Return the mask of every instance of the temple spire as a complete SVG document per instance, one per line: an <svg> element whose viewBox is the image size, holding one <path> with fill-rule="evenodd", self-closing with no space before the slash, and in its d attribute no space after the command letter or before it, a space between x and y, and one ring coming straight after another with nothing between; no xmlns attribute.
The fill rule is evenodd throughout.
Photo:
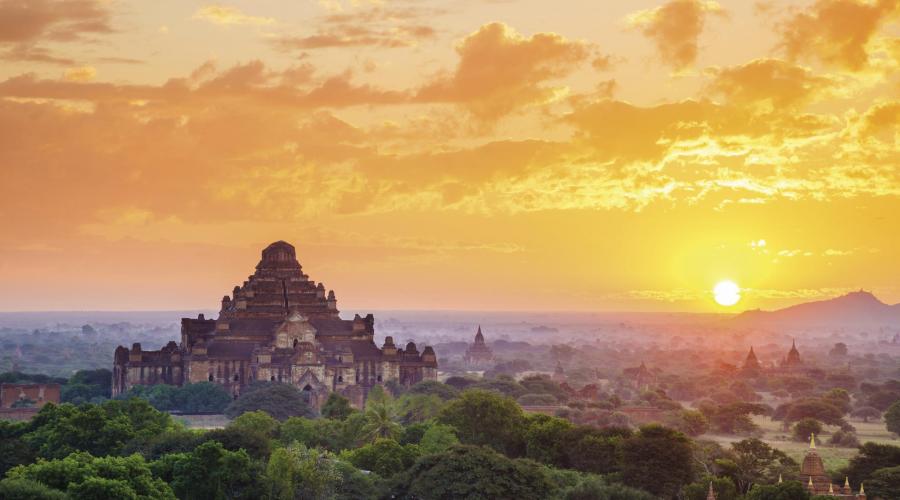
<svg viewBox="0 0 900 500"><path fill-rule="evenodd" d="M717 500L713 487L713 483L710 480L707 498L706 500Z"/></svg>
<svg viewBox="0 0 900 500"><path fill-rule="evenodd" d="M865 493L863 483L860 484L859 496L865 496Z"/></svg>
<svg viewBox="0 0 900 500"><path fill-rule="evenodd" d="M845 478L845 480L844 487L848 489L850 488L849 479L846 475Z"/></svg>
<svg viewBox="0 0 900 500"><path fill-rule="evenodd" d="M778 484L782 484L783 482L782 474L780 472L778 480Z"/></svg>
<svg viewBox="0 0 900 500"><path fill-rule="evenodd" d="M815 437L814 433L811 434L810 443L810 449L816 449L815 438Z"/></svg>

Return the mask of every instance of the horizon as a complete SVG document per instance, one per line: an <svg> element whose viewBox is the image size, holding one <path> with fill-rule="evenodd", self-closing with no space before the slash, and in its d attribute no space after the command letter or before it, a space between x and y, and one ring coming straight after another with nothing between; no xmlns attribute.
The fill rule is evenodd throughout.
<svg viewBox="0 0 900 500"><path fill-rule="evenodd" d="M661 1L566 3L549 15L541 2L251 2L137 2L88 0L62 10L51 0L22 4L0 0L0 18L11 20L0 39L0 160L5 176L0 189L0 302L6 310L170 310L215 303L251 272L264 245L280 239L294 244L303 270L335 292L341 309L670 312L700 313L772 310L865 288L890 305L900 302L900 239L890 214L900 212L898 157L900 54L893 47L898 19L892 9L846 0L848 12L869 22L845 26L822 2Z"/></svg>

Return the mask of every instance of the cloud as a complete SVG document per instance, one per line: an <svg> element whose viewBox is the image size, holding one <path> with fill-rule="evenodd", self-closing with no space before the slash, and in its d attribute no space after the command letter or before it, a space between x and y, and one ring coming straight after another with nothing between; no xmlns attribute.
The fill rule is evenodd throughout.
<svg viewBox="0 0 900 500"><path fill-rule="evenodd" d="M589 46L581 42L571 41L554 33L538 33L528 37L521 35L502 23L492 23L483 26L476 32L463 39L456 48L460 59L453 73L438 76L419 90L416 99L422 102L450 102L463 104L475 115L484 119L497 118L521 107L546 102L563 92L565 88L546 86L545 82L563 77L571 73L590 56Z"/></svg>
<svg viewBox="0 0 900 500"><path fill-rule="evenodd" d="M96 69L90 66L83 66L68 69L64 75L64 80L72 82L86 82L94 80L96 76Z"/></svg>
<svg viewBox="0 0 900 500"><path fill-rule="evenodd" d="M874 1L852 0L818 0L806 9L795 13L779 24L778 28L781 36L780 46L790 59L809 58L816 59L828 64L854 71L862 70L869 63L869 44L880 28L898 14L899 0L878 0Z"/></svg>
<svg viewBox="0 0 900 500"><path fill-rule="evenodd" d="M0 50L0 59L14 61L38 62L65 65L74 63L71 59L57 55L46 48L37 45L46 42L62 42L89 41L92 36L109 34L114 32L111 22L110 3L100 0L0 0Z"/></svg>
<svg viewBox="0 0 900 500"><path fill-rule="evenodd" d="M274 37L271 41L276 48L287 51L342 47L366 47L399 48L415 46L422 42L436 37L437 31L432 27L422 23L418 20L426 15L421 9L405 8L385 8L380 5L363 10L346 13L333 13L323 17L316 23L319 27L315 34L307 35L285 35Z"/></svg>
<svg viewBox="0 0 900 500"><path fill-rule="evenodd" d="M835 83L828 78L814 75L809 69L798 66L776 59L757 59L741 65L723 68L711 68L707 72L713 79L708 88L712 93L721 95L730 101L743 104L758 104L767 106L770 110L804 104L822 95Z"/></svg>
<svg viewBox="0 0 900 500"><path fill-rule="evenodd" d="M639 30L648 38L655 42L659 56L663 62L678 70L691 66L696 60L698 53L698 39L710 14L724 17L725 11L716 1L700 0L671 0L661 6L632 13L627 20L629 25Z"/></svg>
<svg viewBox="0 0 900 500"><path fill-rule="evenodd" d="M208 5L200 8L194 13L194 18L197 19L220 25L270 25L275 23L274 18L253 16L245 14L239 9L231 6L217 5Z"/></svg>

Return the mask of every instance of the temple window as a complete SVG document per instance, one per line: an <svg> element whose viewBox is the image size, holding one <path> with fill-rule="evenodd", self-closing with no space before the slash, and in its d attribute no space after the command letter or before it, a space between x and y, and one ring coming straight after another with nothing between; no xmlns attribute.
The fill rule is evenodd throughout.
<svg viewBox="0 0 900 500"><path fill-rule="evenodd" d="M382 381L382 376L380 375L377 376L377 381L380 382Z"/></svg>
<svg viewBox="0 0 900 500"><path fill-rule="evenodd" d="M234 381L239 381L239 374L235 374L233 378Z"/></svg>
<svg viewBox="0 0 900 500"><path fill-rule="evenodd" d="M214 379L213 374L210 373L208 376L208 381L212 382Z"/></svg>
<svg viewBox="0 0 900 500"><path fill-rule="evenodd" d="M274 381L276 380L275 376L271 376L270 381Z"/></svg>
<svg viewBox="0 0 900 500"><path fill-rule="evenodd" d="M337 379L339 383L343 383L343 377L339 375Z"/></svg>

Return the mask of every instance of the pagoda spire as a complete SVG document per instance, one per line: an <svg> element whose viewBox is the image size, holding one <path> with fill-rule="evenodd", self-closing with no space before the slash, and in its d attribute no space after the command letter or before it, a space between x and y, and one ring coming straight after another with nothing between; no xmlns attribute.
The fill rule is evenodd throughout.
<svg viewBox="0 0 900 500"><path fill-rule="evenodd" d="M815 438L815 437L814 433L811 433L810 442L810 449L816 449Z"/></svg>
<svg viewBox="0 0 900 500"><path fill-rule="evenodd" d="M812 480L812 476L810 476L808 482L807 488L811 491L814 489L814 485Z"/></svg>
<svg viewBox="0 0 900 500"><path fill-rule="evenodd" d="M709 487L707 496L706 500L717 500L713 487L713 484L711 480L709 483Z"/></svg>
<svg viewBox="0 0 900 500"><path fill-rule="evenodd" d="M845 477L845 479L844 488L850 489L849 479L846 475Z"/></svg>
<svg viewBox="0 0 900 500"><path fill-rule="evenodd" d="M782 484L783 482L782 474L780 473L779 472L778 484Z"/></svg>
<svg viewBox="0 0 900 500"><path fill-rule="evenodd" d="M865 496L865 493L863 483L860 484L859 496Z"/></svg>
<svg viewBox="0 0 900 500"><path fill-rule="evenodd" d="M829 482L829 494L833 495L834 493L833 486L834 485Z"/></svg>

